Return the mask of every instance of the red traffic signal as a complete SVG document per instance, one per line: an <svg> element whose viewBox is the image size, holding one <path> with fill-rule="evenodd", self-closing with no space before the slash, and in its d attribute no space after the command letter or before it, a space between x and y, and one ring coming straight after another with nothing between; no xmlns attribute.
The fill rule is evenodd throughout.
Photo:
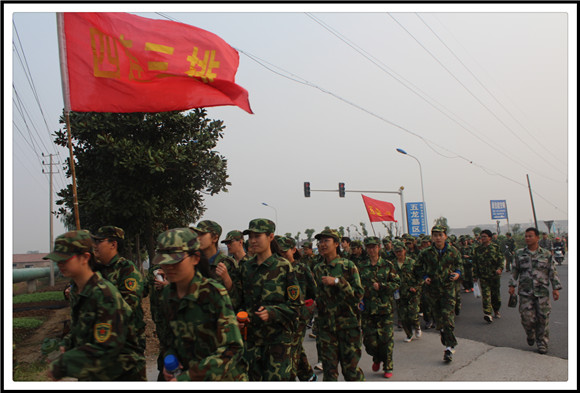
<svg viewBox="0 0 580 393"><path fill-rule="evenodd" d="M341 182L339 184L339 197L345 197L345 183Z"/></svg>
<svg viewBox="0 0 580 393"><path fill-rule="evenodd" d="M310 182L304 182L304 195L305 197L309 197L311 196L310 191Z"/></svg>

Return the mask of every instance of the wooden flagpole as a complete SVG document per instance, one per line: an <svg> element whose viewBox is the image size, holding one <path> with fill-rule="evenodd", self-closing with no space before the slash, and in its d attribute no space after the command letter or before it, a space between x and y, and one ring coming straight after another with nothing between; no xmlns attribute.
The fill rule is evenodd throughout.
<svg viewBox="0 0 580 393"><path fill-rule="evenodd" d="M78 205L76 177L72 144L72 137L70 119L70 101L66 51L66 45L64 27L64 17L62 13L57 13L57 31L59 47L59 53L63 94L65 116L67 131L68 143L70 159L70 165L72 178L73 194L73 207L75 218L76 229L81 230Z"/></svg>

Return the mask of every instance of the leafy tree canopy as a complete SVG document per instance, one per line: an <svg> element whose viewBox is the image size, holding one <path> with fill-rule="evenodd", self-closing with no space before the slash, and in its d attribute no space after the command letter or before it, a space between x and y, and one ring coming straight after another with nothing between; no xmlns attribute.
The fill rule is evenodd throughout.
<svg viewBox="0 0 580 393"><path fill-rule="evenodd" d="M206 119L206 110L197 109L188 112L138 113L70 113L71 130L77 182L78 205L81 227L92 232L104 225L114 225L124 228L129 245L144 237L150 259L154 256L154 240L158 233L169 228L186 226L200 218L204 211L203 194L212 195L228 189L227 160L213 150L225 127L222 121ZM72 185L58 192L58 213L69 228L74 228ZM55 144L68 147L65 118L61 116L60 123L65 125L64 130L55 131ZM68 159L64 168L68 177L72 176Z"/></svg>

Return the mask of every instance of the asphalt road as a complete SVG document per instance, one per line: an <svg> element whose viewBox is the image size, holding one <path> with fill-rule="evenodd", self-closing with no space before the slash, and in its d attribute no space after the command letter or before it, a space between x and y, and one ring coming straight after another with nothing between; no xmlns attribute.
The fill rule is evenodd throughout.
<svg viewBox="0 0 580 393"><path fill-rule="evenodd" d="M529 350L530 348L527 344L524 330L521 324L518 308L507 308L507 302L509 298L508 284L511 273L503 272L501 280L501 294L502 304L500 312L502 319L494 319L492 325L483 320L483 314L481 298L475 298L473 293L461 293L462 306L460 315L456 317L455 333L457 337L465 338L485 343L493 346L515 348L513 349ZM560 299L554 302L551 296L552 310L549 323L550 333L549 352L551 356L556 356L568 360L568 266L566 257L564 264L556 267L563 288L560 292Z"/></svg>

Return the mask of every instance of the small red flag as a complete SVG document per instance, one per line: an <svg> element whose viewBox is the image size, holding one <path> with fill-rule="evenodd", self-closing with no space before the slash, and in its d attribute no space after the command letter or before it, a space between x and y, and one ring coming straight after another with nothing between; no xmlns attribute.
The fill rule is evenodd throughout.
<svg viewBox="0 0 580 393"><path fill-rule="evenodd" d="M235 76L239 63L239 53L215 34L189 25L171 21L149 19L125 13L58 13L61 68L66 110L85 112L159 112L226 105L235 105L252 114L247 91L235 83Z"/></svg>
<svg viewBox="0 0 580 393"><path fill-rule="evenodd" d="M394 213L395 209L394 205L388 202L381 201L373 199L361 194L364 203L370 220L371 222L388 221L392 221L397 222L394 217Z"/></svg>

